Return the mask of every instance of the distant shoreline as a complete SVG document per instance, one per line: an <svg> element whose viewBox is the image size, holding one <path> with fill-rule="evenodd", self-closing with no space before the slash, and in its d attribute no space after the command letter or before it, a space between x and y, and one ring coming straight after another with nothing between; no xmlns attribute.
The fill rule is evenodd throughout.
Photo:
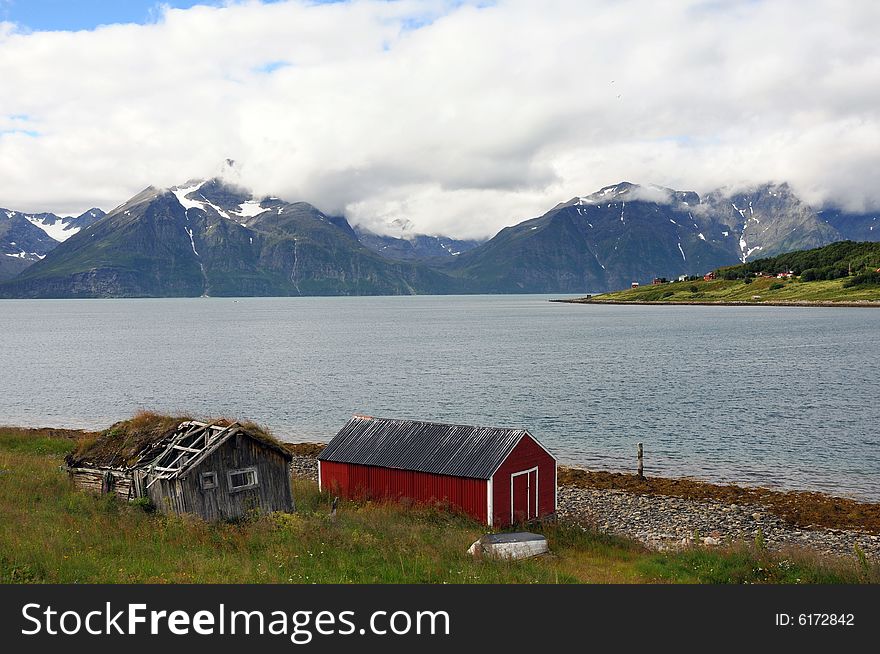
<svg viewBox="0 0 880 654"><path fill-rule="evenodd" d="M579 298L565 299L549 299L550 302L578 304L631 305L662 305L685 306L740 306L753 307L770 306L793 307L815 307L832 308L836 307L869 308L880 308L880 301L811 301L807 300L797 301L695 301L631 300L605 300L588 296Z"/></svg>

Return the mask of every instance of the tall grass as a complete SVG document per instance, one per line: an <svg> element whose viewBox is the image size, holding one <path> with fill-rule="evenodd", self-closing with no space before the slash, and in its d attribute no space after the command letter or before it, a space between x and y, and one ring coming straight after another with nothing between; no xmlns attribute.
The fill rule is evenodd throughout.
<svg viewBox="0 0 880 654"><path fill-rule="evenodd" d="M405 507L392 503L341 503L335 520L330 514L330 497L308 481L293 481L297 513L264 515L235 523L207 523L194 517L151 514L112 496L97 497L74 490L61 466L62 455L73 447L72 440L28 438L0 430L0 581L8 583L227 583L494 583L683 582L738 583L877 581L876 565L867 569L853 562L781 558L749 548L660 554L649 552L634 542L601 534L581 525L549 523L535 527L548 537L552 555L516 562L471 559L465 551L486 529L468 518L431 507Z"/></svg>

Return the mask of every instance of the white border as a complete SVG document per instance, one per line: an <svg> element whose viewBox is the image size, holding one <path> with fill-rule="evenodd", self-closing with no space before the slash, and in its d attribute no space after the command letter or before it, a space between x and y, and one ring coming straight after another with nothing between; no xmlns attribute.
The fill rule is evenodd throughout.
<svg viewBox="0 0 880 654"><path fill-rule="evenodd" d="M534 471L536 476L535 492L534 495L536 512L534 516L529 515L531 507L531 502L529 497L526 519L529 520L536 517L540 511L538 502L539 498L538 490L539 488L539 466L534 466L532 468L514 473L510 474L510 523L515 525L514 516L514 507L513 478L525 474L527 475ZM527 479L527 492L528 490L528 477Z"/></svg>
<svg viewBox="0 0 880 654"><path fill-rule="evenodd" d="M487 482L487 523L490 528L493 524L493 512L494 508L493 503L493 477L490 477Z"/></svg>

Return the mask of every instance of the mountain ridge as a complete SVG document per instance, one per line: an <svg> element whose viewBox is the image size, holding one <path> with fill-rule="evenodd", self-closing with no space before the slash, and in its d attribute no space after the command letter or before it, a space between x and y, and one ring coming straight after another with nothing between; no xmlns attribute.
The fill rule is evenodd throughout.
<svg viewBox="0 0 880 654"><path fill-rule="evenodd" d="M456 281L430 268L385 260L361 244L344 218L328 216L305 202L288 203L276 198L255 199L247 192L216 178L167 189L148 187L82 231L58 245L46 256L0 287L0 295L24 297L136 297L173 296L401 294L439 290L450 293L458 290Z"/></svg>
<svg viewBox="0 0 880 654"><path fill-rule="evenodd" d="M484 242L418 234L410 223L400 218L393 226L401 236L382 235L337 216L328 215L306 202L289 202L273 196L259 198L229 179L220 176L205 180L193 179L171 188L148 187L107 214L95 209L74 219L45 214L0 213L0 268L0 297L90 297L234 295L349 295L354 294L599 292L650 281L654 276L700 275L721 266L865 235L879 241L878 214L850 214L837 210L813 210L785 183L768 183L731 192L715 191L704 194L624 181L560 203L542 215L505 228ZM58 244L45 230L57 222L74 233ZM11 239L13 222L26 238Z"/></svg>

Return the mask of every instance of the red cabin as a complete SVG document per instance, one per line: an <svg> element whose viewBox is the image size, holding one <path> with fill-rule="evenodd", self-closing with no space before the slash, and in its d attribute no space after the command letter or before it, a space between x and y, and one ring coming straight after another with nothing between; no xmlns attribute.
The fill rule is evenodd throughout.
<svg viewBox="0 0 880 654"><path fill-rule="evenodd" d="M351 499L407 499L424 503L446 503L492 527L503 527L555 514L557 499L557 459L526 430L458 425L354 416L339 432L318 457L319 483L321 488Z"/></svg>

